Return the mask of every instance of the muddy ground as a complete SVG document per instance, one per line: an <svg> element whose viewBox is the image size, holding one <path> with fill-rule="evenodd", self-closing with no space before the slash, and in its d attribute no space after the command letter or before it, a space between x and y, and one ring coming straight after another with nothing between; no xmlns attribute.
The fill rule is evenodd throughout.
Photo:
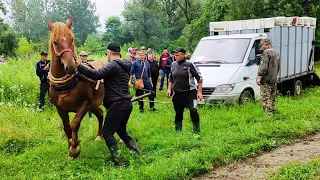
<svg viewBox="0 0 320 180"><path fill-rule="evenodd" d="M297 162L303 163L311 161L311 159L320 157L320 134L310 136L304 139L296 140L294 144L290 146L282 146L274 150L257 157L248 159L238 163L231 164L227 166L214 169L212 172L202 175L193 179L197 180L201 180L216 179L222 180L229 179L233 180L244 179L266 179L272 170L273 171L279 169L282 165L290 163Z"/></svg>

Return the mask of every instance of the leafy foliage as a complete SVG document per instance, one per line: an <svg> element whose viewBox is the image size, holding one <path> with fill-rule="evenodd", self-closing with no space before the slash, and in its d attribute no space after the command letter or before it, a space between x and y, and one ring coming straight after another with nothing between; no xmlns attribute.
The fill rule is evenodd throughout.
<svg viewBox="0 0 320 180"><path fill-rule="evenodd" d="M277 180L296 179L319 179L320 177L320 159L315 159L305 164L303 163L294 163L285 165L275 172L270 175L269 180Z"/></svg>
<svg viewBox="0 0 320 180"><path fill-rule="evenodd" d="M44 37L43 35L48 33L47 20L50 20L54 22L59 21L64 22L69 16L73 17L74 32L77 37L77 45L83 44L86 39L87 35L96 32L96 28L98 27L98 17L95 13L95 4L90 1L92 0L69 0L71 1L58 0L11 0L10 7L11 5L11 14L13 22L13 28L17 31L22 35L24 35L27 39L31 39L35 42L41 42Z"/></svg>
<svg viewBox="0 0 320 180"><path fill-rule="evenodd" d="M6 55L8 56L15 55L15 50L17 47L17 34L10 28L8 24L7 25L1 17L0 19L0 55ZM5 6L3 2L0 2L0 15L1 13L5 14L7 12Z"/></svg>
<svg viewBox="0 0 320 180"><path fill-rule="evenodd" d="M88 52L90 54L101 54L105 53L105 49L106 49L101 42L102 37L98 35L94 34L89 34L83 46L82 46L77 50L82 51L82 50Z"/></svg>
<svg viewBox="0 0 320 180"><path fill-rule="evenodd" d="M120 18L116 16L111 16L106 20L105 25L106 32L104 34L102 39L105 44L109 43L110 42L116 42L122 45L133 41L133 38L128 28L126 23L121 22Z"/></svg>
<svg viewBox="0 0 320 180"><path fill-rule="evenodd" d="M22 57L27 59L29 56L34 54L38 52L40 52L39 46L41 45L35 43L31 40L28 41L26 37L22 36L19 40L18 45L18 54L22 59Z"/></svg>

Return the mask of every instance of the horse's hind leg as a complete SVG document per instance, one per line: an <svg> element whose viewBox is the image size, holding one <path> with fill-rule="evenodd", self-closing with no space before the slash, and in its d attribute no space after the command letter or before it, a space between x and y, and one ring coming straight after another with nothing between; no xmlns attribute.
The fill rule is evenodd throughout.
<svg viewBox="0 0 320 180"><path fill-rule="evenodd" d="M98 131L97 137L96 137L95 141L103 139L102 138L102 133L103 117L103 112L101 108L98 107L90 110L92 111L90 112L94 113L97 118L99 122Z"/></svg>
<svg viewBox="0 0 320 180"><path fill-rule="evenodd" d="M68 147L70 147L70 140L72 137L72 130L70 124L68 112L66 112L59 108L57 108L58 113L62 120L64 126L64 130L66 135L68 139Z"/></svg>

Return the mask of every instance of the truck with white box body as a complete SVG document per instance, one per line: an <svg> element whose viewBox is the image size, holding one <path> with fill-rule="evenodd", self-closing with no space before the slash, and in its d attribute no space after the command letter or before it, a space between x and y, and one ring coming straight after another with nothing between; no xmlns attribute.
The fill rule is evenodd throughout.
<svg viewBox="0 0 320 180"><path fill-rule="evenodd" d="M280 69L277 86L279 91L284 92L291 92L295 95L299 95L304 86L316 85L320 85L320 81L314 70L314 46L316 22L316 18L306 17L275 17L270 18L234 21L214 22L210 22L210 36L202 38L198 44L191 58L191 60L199 69L203 77L203 90L204 102L220 100L227 101L237 101L241 102L260 99L260 86L256 85L257 74L261 58L260 39L270 38L273 47L279 55L280 59Z"/></svg>

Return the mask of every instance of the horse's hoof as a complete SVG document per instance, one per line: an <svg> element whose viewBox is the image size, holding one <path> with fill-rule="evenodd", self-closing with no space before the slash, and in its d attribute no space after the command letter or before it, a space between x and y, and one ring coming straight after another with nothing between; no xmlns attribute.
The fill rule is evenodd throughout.
<svg viewBox="0 0 320 180"><path fill-rule="evenodd" d="M74 158L72 159L79 157L80 153L80 145L79 145L75 148L70 147L69 150L68 156L71 158Z"/></svg>
<svg viewBox="0 0 320 180"><path fill-rule="evenodd" d="M72 160L74 160L74 158L69 156L69 153L66 155L67 159Z"/></svg>
<svg viewBox="0 0 320 180"><path fill-rule="evenodd" d="M94 141L99 141L103 139L102 136L97 136Z"/></svg>

